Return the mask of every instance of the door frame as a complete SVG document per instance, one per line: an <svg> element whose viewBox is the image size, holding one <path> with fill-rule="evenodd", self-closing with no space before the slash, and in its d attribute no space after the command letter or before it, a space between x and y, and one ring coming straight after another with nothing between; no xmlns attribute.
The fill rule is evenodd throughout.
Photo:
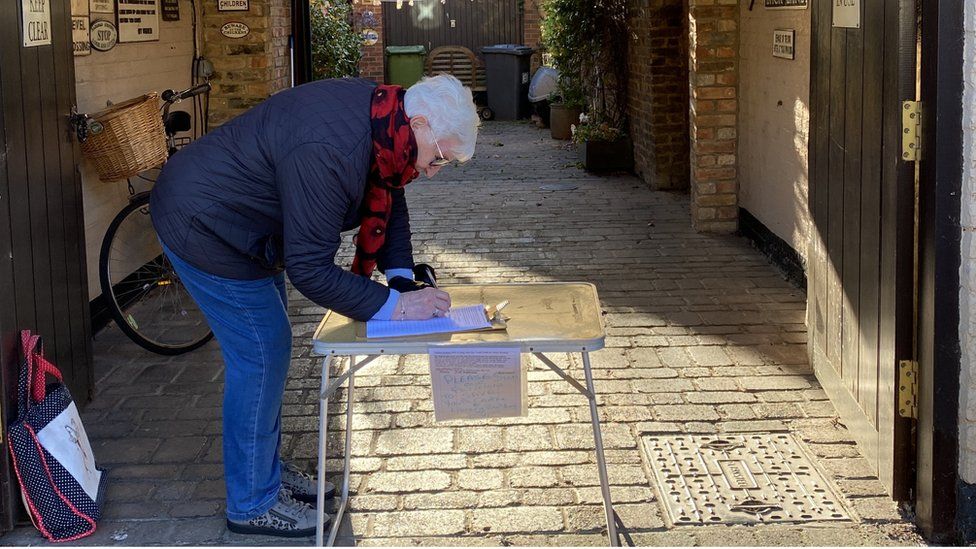
<svg viewBox="0 0 976 549"><path fill-rule="evenodd" d="M959 325L961 240L960 214L963 160L962 141L963 43L964 3L957 0L919 0L921 5L921 31L920 98L922 105L922 158L919 164L919 282L918 344L919 378L916 471L916 521L928 539L939 542L959 542L961 519L974 509L964 508L957 499L960 486L958 428L961 358Z"/></svg>

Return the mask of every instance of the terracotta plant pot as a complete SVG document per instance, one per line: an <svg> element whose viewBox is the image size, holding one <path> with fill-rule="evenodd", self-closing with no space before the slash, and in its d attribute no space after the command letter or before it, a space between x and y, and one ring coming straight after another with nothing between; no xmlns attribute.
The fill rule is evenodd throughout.
<svg viewBox="0 0 976 549"><path fill-rule="evenodd" d="M594 172L633 171L633 151L631 139L626 136L615 141L599 141L589 140L579 144L578 148L579 158L587 171Z"/></svg>
<svg viewBox="0 0 976 549"><path fill-rule="evenodd" d="M549 119L551 137L555 139L570 139L572 135L571 132L571 125L575 124L579 124L579 117L581 113L581 109L577 107L571 107L560 103L550 104L550 121Z"/></svg>

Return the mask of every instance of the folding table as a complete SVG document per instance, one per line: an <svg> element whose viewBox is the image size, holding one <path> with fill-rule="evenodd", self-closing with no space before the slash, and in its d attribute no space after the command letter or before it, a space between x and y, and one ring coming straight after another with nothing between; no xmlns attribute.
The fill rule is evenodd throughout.
<svg viewBox="0 0 976 549"><path fill-rule="evenodd" d="M507 329L503 331L485 331L378 339L365 339L362 323L328 312L314 334L313 353L323 356L321 377L318 460L318 525L315 544L322 547L324 539L324 493L328 413L328 402L338 388L348 381L345 435L345 452L340 504L333 520L327 543L332 547L348 503L353 405L356 372L378 357L385 355L426 354L431 346L463 346L506 345L519 346L522 353L531 353L588 399L595 444L597 465L611 547L619 545L609 486L600 425L589 356L590 352L603 348L605 336L595 285L586 283L533 283L529 284L499 284L442 286L451 296L453 306L480 304L491 305L510 300L503 313L507 318ZM581 353L585 378L585 386L553 362L545 353ZM329 380L332 357L350 356L349 368L335 379ZM367 357L357 363L356 356Z"/></svg>

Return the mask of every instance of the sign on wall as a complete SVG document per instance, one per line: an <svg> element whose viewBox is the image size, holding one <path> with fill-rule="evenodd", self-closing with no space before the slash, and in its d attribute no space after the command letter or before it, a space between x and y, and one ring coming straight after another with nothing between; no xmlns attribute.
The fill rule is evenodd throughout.
<svg viewBox="0 0 976 549"><path fill-rule="evenodd" d="M90 42L92 46L96 51L104 52L114 48L118 40L118 35L116 27L111 21L103 20L96 20L91 22L90 29Z"/></svg>
<svg viewBox="0 0 976 549"><path fill-rule="evenodd" d="M249 11L249 0L218 0L218 11Z"/></svg>
<svg viewBox="0 0 976 549"><path fill-rule="evenodd" d="M765 0L765 7L768 9L806 9L808 5L808 0Z"/></svg>
<svg viewBox="0 0 976 549"><path fill-rule="evenodd" d="M90 55L91 51L89 31L89 0L71 0L72 34L73 52L74 56L81 56Z"/></svg>
<svg viewBox="0 0 976 549"><path fill-rule="evenodd" d="M220 31L223 36L234 39L242 38L248 35L250 30L248 26L244 22L231 21L233 22L228 22L221 27Z"/></svg>
<svg viewBox="0 0 976 549"><path fill-rule="evenodd" d="M775 57L792 60L795 59L795 29L775 29L773 40L773 56Z"/></svg>
<svg viewBox="0 0 976 549"><path fill-rule="evenodd" d="M375 45L379 40L379 36L378 32L374 29L370 28L364 28L362 31L363 41L364 45L369 46Z"/></svg>
<svg viewBox="0 0 976 549"><path fill-rule="evenodd" d="M162 10L162 20L167 22L180 20L179 4L179 0L162 0L161 8Z"/></svg>
<svg viewBox="0 0 976 549"><path fill-rule="evenodd" d="M22 0L23 47L33 47L51 44L51 13L49 0Z"/></svg>
<svg viewBox="0 0 976 549"><path fill-rule="evenodd" d="M159 0L118 0L118 39L119 43L154 41L159 39Z"/></svg>
<svg viewBox="0 0 976 549"><path fill-rule="evenodd" d="M833 4L833 9L832 26L843 28L860 28L861 14L861 0L832 0Z"/></svg>
<svg viewBox="0 0 976 549"><path fill-rule="evenodd" d="M104 13L115 14L115 7L114 0L90 0L90 11L93 13Z"/></svg>

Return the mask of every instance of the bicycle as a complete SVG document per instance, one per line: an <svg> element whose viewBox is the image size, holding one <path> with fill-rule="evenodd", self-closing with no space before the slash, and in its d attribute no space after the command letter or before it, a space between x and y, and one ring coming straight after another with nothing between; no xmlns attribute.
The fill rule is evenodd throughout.
<svg viewBox="0 0 976 549"><path fill-rule="evenodd" d="M135 192L130 179L128 186L130 195L129 202L111 222L102 241L99 258L99 280L106 307L118 326L133 342L150 351L164 355L178 355L195 350L211 340L213 335L202 312L185 288L163 252L150 218L149 205L150 191ZM180 142L190 138L177 138L176 134L191 130L190 114L182 111L169 112L173 104L210 91L210 83L205 83L177 92L168 89L161 94L163 123L170 157L178 152ZM91 131L91 123L85 125L84 116L78 126L80 139L83 132ZM141 179L154 182L140 174Z"/></svg>

